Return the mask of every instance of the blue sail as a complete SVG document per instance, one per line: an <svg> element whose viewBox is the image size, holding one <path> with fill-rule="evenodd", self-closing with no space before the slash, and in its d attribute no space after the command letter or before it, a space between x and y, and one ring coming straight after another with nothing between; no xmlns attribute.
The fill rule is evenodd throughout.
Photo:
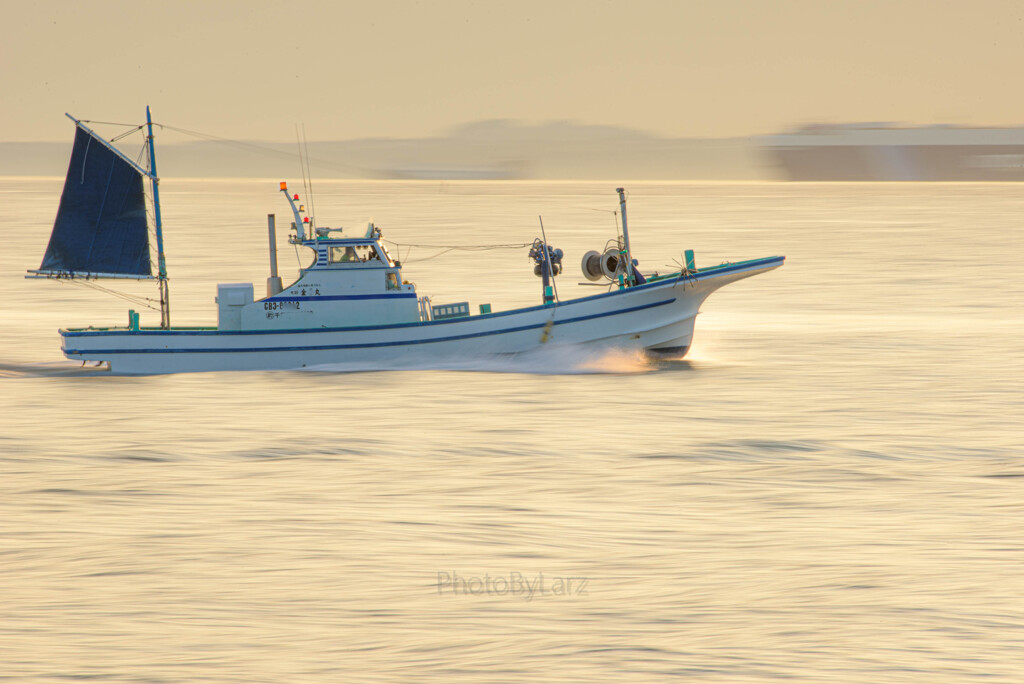
<svg viewBox="0 0 1024 684"><path fill-rule="evenodd" d="M152 277L142 171L101 139L78 125L67 176L50 240L38 273L47 275L69 277Z"/></svg>

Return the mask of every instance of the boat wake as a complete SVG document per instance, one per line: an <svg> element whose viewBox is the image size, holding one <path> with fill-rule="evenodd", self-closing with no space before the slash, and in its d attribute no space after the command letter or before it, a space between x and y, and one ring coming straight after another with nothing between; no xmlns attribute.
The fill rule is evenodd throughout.
<svg viewBox="0 0 1024 684"><path fill-rule="evenodd" d="M650 372L662 368L660 363L647 357L643 352L610 348L596 349L581 345L551 345L519 354L466 356L454 358L418 357L408 356L384 361L326 364L299 369L306 372L364 372L400 370L417 371L433 370L548 375L605 374L634 374Z"/></svg>
<svg viewBox="0 0 1024 684"><path fill-rule="evenodd" d="M693 369L692 359L652 358L641 351L612 348L595 348L585 345L563 345L551 344L539 349L517 354L493 355L466 355L454 358L403 356L389 360L341 362L271 372L357 373L385 371L436 371L502 373L536 375L641 374L650 372ZM125 374L109 370L108 366L84 365L68 361L31 363L0 363L0 379L45 378L148 377L150 374Z"/></svg>
<svg viewBox="0 0 1024 684"><path fill-rule="evenodd" d="M83 366L80 362L68 361L58 361L56 362L24 363L12 363L0 362L0 378L16 379L21 378L48 377L86 377L111 376L110 372L105 365L100 367L91 365Z"/></svg>

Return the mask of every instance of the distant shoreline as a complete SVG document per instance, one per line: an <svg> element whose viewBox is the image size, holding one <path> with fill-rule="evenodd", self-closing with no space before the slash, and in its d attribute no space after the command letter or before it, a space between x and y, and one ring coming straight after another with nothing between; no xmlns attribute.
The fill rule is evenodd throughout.
<svg viewBox="0 0 1024 684"><path fill-rule="evenodd" d="M626 178L655 178L669 180L770 180L775 177L753 138L701 139L664 138L628 129L555 122L532 126L506 121L472 123L441 137L409 139L380 138L308 142L308 163L314 177L348 179L467 180L612 180ZM157 145L158 167L162 176L244 178L274 177L301 168L295 143L181 139L180 134L169 134ZM70 134L67 142L0 142L0 176L64 176L71 149ZM121 147L130 153L133 143Z"/></svg>

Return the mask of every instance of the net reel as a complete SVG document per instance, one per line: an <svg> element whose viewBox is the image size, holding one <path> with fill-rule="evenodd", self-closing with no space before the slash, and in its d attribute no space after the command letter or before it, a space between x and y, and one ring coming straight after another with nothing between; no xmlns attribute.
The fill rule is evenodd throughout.
<svg viewBox="0 0 1024 684"><path fill-rule="evenodd" d="M625 273L625 261L621 258L620 250L615 247L609 247L602 253L592 249L583 256L581 267L584 277L591 281L599 281L602 277L613 281L617 279L618 275Z"/></svg>

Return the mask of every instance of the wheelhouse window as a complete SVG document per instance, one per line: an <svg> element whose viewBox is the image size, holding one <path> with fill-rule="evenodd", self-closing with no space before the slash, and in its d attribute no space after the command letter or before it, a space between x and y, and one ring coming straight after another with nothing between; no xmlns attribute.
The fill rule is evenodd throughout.
<svg viewBox="0 0 1024 684"><path fill-rule="evenodd" d="M329 263L354 263L360 261L356 251L352 246L333 246L329 248Z"/></svg>
<svg viewBox="0 0 1024 684"><path fill-rule="evenodd" d="M393 272L386 272L386 290L396 290L400 289L400 286L397 273Z"/></svg>
<svg viewBox="0 0 1024 684"><path fill-rule="evenodd" d="M388 265L397 266L397 262L392 258L386 246L382 241L378 245L380 249L383 253L385 260Z"/></svg>
<svg viewBox="0 0 1024 684"><path fill-rule="evenodd" d="M353 245L330 246L328 251L329 263L333 264L344 263L352 264L363 263L371 263L379 266L382 263L379 255L373 244L357 244Z"/></svg>

